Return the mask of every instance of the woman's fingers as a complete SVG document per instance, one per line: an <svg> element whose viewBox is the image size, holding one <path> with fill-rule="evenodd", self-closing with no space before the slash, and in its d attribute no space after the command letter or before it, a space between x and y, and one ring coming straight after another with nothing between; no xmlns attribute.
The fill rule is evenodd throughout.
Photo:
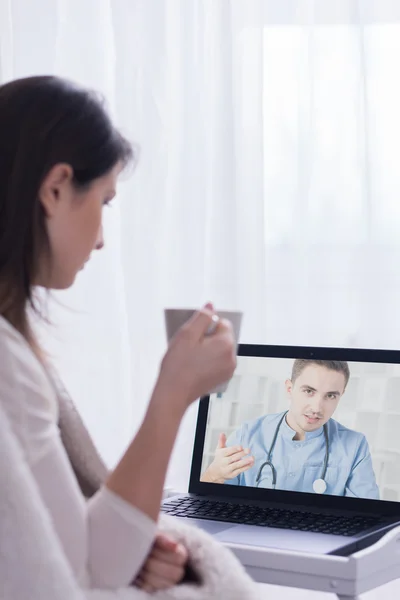
<svg viewBox="0 0 400 600"><path fill-rule="evenodd" d="M162 533L159 533L156 538L154 544L153 548L157 548L166 552L171 553L175 552L179 543L167 535Z"/></svg>
<svg viewBox="0 0 400 600"><path fill-rule="evenodd" d="M140 574L139 578L144 584L149 585L158 589L164 589L177 584L182 580L185 571L183 566L179 566L175 564L171 564L155 559L149 559Z"/></svg>
<svg viewBox="0 0 400 600"><path fill-rule="evenodd" d="M160 589L166 589L175 585L181 581L185 572L185 568L188 558L188 551L184 545L176 541L168 535L163 533L159 533L155 540L152 551L135 582L137 586L146 591L151 592Z"/></svg>
<svg viewBox="0 0 400 600"><path fill-rule="evenodd" d="M184 566L188 559L188 553L186 549L183 545L179 544L178 543L176 551L172 552L166 552L161 549L155 548L153 550L150 557L165 563L169 565Z"/></svg>

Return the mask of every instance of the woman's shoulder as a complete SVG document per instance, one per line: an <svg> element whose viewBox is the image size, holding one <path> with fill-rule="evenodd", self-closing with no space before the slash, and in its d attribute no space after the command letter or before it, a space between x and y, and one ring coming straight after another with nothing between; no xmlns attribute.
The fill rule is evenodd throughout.
<svg viewBox="0 0 400 600"><path fill-rule="evenodd" d="M4 381L9 379L14 380L22 376L27 375L34 380L38 377L41 378L41 364L25 339L4 317L0 316L0 388Z"/></svg>
<svg viewBox="0 0 400 600"><path fill-rule="evenodd" d="M49 432L56 424L58 416L56 393L42 365L23 337L4 318L0 316L0 402L10 420L14 432L29 455L36 454L36 449L32 447L46 438Z"/></svg>

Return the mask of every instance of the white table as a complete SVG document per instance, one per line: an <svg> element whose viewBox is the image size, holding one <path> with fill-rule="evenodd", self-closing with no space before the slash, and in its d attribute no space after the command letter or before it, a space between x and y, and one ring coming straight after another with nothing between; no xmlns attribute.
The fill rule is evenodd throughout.
<svg viewBox="0 0 400 600"><path fill-rule="evenodd" d="M337 596L333 594L319 591L312 591L304 589L284 587L280 586L260 584L260 598L269 598L269 600L337 600ZM395 600L400 598L400 580L395 581L360 595L360 600Z"/></svg>
<svg viewBox="0 0 400 600"><path fill-rule="evenodd" d="M388 533L375 544L348 557L341 557L295 552L288 552L281 550L229 544L229 546L246 568L250 575L266 589L271 588L270 600L334 600L383 600L400 599L400 526Z"/></svg>
<svg viewBox="0 0 400 600"><path fill-rule="evenodd" d="M274 600L394 600L400 599L400 526L385 535L375 544L349 557L340 557L294 552L246 546L228 545L246 568L254 580L260 582L261 595ZM170 488L164 491L164 498L174 495L178 492Z"/></svg>

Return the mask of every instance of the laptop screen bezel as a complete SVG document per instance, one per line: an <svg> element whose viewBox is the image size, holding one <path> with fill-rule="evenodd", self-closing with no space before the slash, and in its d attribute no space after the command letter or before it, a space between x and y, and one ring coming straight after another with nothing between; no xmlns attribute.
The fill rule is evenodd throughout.
<svg viewBox="0 0 400 600"><path fill-rule="evenodd" d="M200 473L203 456L207 421L210 399L209 395L202 398L199 403L196 429L191 468L189 487L189 493L200 495L231 499L240 499L287 504L317 508L342 510L346 511L378 514L387 517L400 516L400 502L383 500L376 500L348 497L256 488L252 487L206 483L200 481ZM295 346L280 346L253 344L239 344L238 349L238 356L294 359L339 360L353 362L400 364L400 351L392 350L350 349Z"/></svg>

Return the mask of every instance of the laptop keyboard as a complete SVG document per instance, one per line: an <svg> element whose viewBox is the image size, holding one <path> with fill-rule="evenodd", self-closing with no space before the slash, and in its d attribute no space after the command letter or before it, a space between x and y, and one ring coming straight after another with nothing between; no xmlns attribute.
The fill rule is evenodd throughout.
<svg viewBox="0 0 400 600"><path fill-rule="evenodd" d="M268 527L315 532L338 535L353 536L376 525L382 520L378 517L368 516L340 516L286 509L272 508L265 508L249 505L203 500L196 498L185 498L168 501L162 505L161 509L163 513L179 517L188 517L240 524L254 525L262 527Z"/></svg>

